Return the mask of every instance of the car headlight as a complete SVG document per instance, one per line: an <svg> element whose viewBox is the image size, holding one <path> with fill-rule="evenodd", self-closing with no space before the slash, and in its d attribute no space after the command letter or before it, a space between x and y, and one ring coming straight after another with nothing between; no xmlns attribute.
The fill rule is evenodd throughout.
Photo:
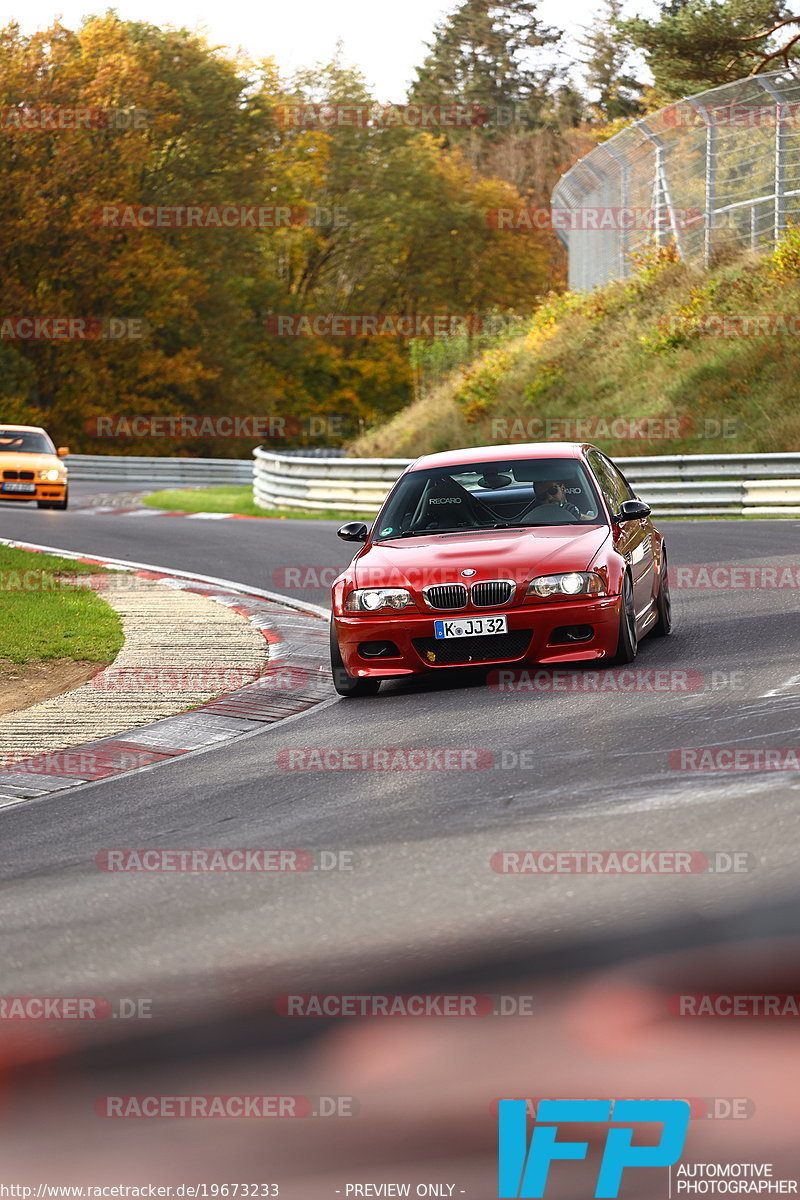
<svg viewBox="0 0 800 1200"><path fill-rule="evenodd" d="M537 596L543 598L558 596L604 595L606 591L604 579L596 572L571 572L566 573L542 576L532 580L528 587L526 596Z"/></svg>
<svg viewBox="0 0 800 1200"><path fill-rule="evenodd" d="M43 469L38 471L38 478L40 481L57 482L61 477L61 472L56 468L51 468L49 469Z"/></svg>
<svg viewBox="0 0 800 1200"><path fill-rule="evenodd" d="M385 608L400 609L414 604L412 598L408 590L400 588L371 588L367 589L356 589L347 596L344 606L344 612L372 612Z"/></svg>

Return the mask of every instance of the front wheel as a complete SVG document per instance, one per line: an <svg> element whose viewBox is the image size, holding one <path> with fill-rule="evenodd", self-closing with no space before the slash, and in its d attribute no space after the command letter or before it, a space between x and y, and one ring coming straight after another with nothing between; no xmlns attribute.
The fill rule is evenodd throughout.
<svg viewBox="0 0 800 1200"><path fill-rule="evenodd" d="M633 591L630 577L626 574L624 578L621 596L619 630L617 650L613 660L614 664L619 665L629 663L635 659L638 649Z"/></svg>
<svg viewBox="0 0 800 1200"><path fill-rule="evenodd" d="M668 577L668 568L666 551L664 549L662 557L662 566L660 574L659 591L656 600L657 620L652 630L652 636L661 637L669 635L672 629L671 602Z"/></svg>
<svg viewBox="0 0 800 1200"><path fill-rule="evenodd" d="M377 694L380 686L380 680L372 678L363 678L352 676L347 670L342 659L333 621L331 621L330 634L330 646L331 668L334 687L339 695L345 697L371 696Z"/></svg>

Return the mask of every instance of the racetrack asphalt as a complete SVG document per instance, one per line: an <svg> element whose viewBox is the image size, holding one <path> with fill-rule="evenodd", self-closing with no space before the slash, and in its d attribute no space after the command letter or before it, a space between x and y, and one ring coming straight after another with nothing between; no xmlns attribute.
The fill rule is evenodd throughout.
<svg viewBox="0 0 800 1200"><path fill-rule="evenodd" d="M420 969L492 944L618 928L645 928L666 912L707 914L780 894L796 877L798 772L686 772L670 766L669 751L698 746L798 747L797 588L674 590L676 628L672 638L643 641L635 668L700 672L704 690L654 693L542 691L499 695L485 685L483 672L384 686L377 698L332 702L237 743L0 811L0 938L4 994L151 996L163 1012L258 990L266 977L294 987L389 964ZM325 604L328 588L280 586L287 567L314 573L346 564L351 554L328 521L208 521L167 517L100 515L76 506L65 514L0 503L0 535L49 546L199 572ZM347 869L295 874L108 874L95 866L95 855L111 847L290 847L348 852ZM582 874L507 876L491 869L492 853L520 849L744 851L749 857L743 873L601 876ZM800 523L773 521L663 522L672 565L799 566ZM341 748L483 748L495 764L478 770L287 770L286 752ZM72 491L77 504L110 485L78 484Z"/></svg>

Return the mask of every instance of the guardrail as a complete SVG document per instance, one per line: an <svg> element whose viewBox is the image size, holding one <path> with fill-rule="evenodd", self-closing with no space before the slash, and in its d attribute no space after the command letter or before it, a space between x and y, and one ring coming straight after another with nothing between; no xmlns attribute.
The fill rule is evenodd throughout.
<svg viewBox="0 0 800 1200"><path fill-rule="evenodd" d="M76 481L149 483L193 485L197 486L253 483L253 464L251 460L150 457L72 454L65 461L71 479Z"/></svg>
<svg viewBox="0 0 800 1200"><path fill-rule="evenodd" d="M800 515L800 453L773 453L769 454L659 456L615 459L641 498L651 505L656 516L699 516ZM356 515L374 515L396 479L414 459L329 459L281 455L259 448L255 450L254 500L261 508L284 507L314 510L343 509Z"/></svg>
<svg viewBox="0 0 800 1200"><path fill-rule="evenodd" d="M280 455L259 447L255 451L254 502L262 508L285 507L314 510L345 509L356 514L375 514L394 482L412 460L392 459L318 458Z"/></svg>

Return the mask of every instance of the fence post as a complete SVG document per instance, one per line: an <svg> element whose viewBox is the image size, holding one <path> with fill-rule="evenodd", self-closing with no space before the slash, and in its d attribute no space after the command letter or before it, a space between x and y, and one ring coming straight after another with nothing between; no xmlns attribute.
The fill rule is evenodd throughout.
<svg viewBox="0 0 800 1200"><path fill-rule="evenodd" d="M717 140L718 134L716 126L709 117L708 110L701 106L697 106L706 123L705 204L704 257L704 264L708 269L713 252L713 232L715 221L717 165Z"/></svg>
<svg viewBox="0 0 800 1200"><path fill-rule="evenodd" d="M774 210L773 239L776 244L785 231L786 225L785 179L786 173L786 126L783 97L772 81L761 76L755 76L775 102L774 193Z"/></svg>
<svg viewBox="0 0 800 1200"><path fill-rule="evenodd" d="M619 173L619 207L617 248L618 252L618 278L623 279L628 275L628 235L629 227L622 217L629 205L629 163L621 157L606 143L603 148L614 163Z"/></svg>
<svg viewBox="0 0 800 1200"><path fill-rule="evenodd" d="M655 206L657 212L656 245L660 247L663 243L663 224L661 214L662 208L666 207L668 218L679 256L684 257L681 235L670 193L665 166L665 149L662 139L651 131L643 120L635 122L655 148L655 171L654 194L657 198Z"/></svg>

